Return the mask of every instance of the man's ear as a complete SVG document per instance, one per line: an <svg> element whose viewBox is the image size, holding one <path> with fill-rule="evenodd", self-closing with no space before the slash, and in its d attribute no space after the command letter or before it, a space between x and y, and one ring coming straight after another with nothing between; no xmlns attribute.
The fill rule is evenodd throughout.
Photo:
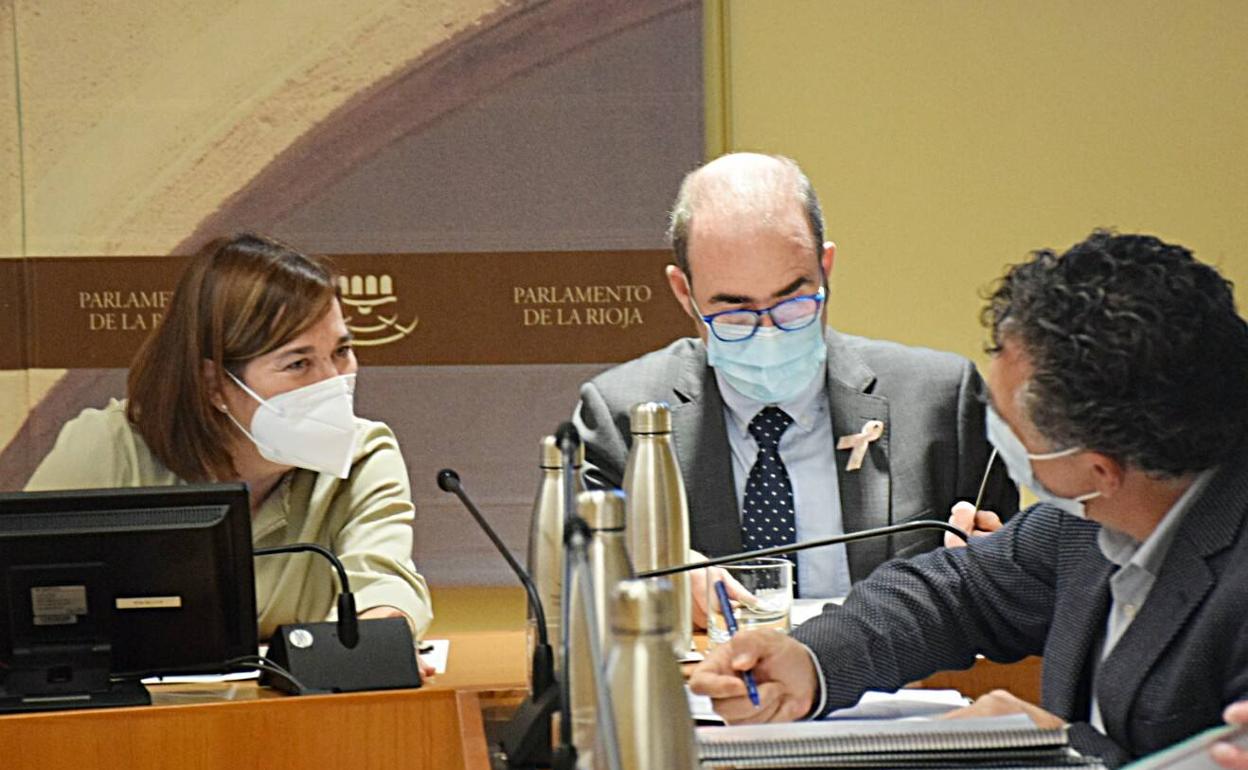
<svg viewBox="0 0 1248 770"><path fill-rule="evenodd" d="M675 265L667 265L665 272L671 291L686 313L696 321L697 315L693 308L691 297L691 287L685 272Z"/></svg>
<svg viewBox="0 0 1248 770"><path fill-rule="evenodd" d="M1095 475L1097 491L1107 498L1112 498L1122 485L1125 469L1121 463L1110 456L1095 452L1088 452L1089 456L1092 462L1092 469Z"/></svg>
<svg viewBox="0 0 1248 770"><path fill-rule="evenodd" d="M820 263L825 276L829 276L834 266L836 251L836 246L834 242L826 240L823 244L823 250L820 259Z"/></svg>

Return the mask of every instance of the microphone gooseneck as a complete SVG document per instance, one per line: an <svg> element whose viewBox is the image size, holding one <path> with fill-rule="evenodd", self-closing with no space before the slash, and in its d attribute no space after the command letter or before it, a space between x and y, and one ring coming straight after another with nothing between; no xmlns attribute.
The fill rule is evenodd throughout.
<svg viewBox="0 0 1248 770"><path fill-rule="evenodd" d="M442 490L456 496L482 529L524 587L534 609L539 637L539 644L549 646L544 609L535 584L522 566L517 562L501 539L469 497L463 488L459 475L453 470L448 468L437 472L437 484Z"/></svg>
<svg viewBox="0 0 1248 770"><path fill-rule="evenodd" d="M657 577L714 566L745 561L750 559L784 555L814 548L851 542L924 529L938 529L955 535L964 541L968 541L968 535L962 530L946 522L923 520L876 528L819 539L777 546L718 557L699 562L637 573L639 578Z"/></svg>
<svg viewBox="0 0 1248 770"><path fill-rule="evenodd" d="M253 549L253 555L258 556L286 553L310 552L315 553L330 561L336 570L340 586L340 592L337 600L338 616L337 624L338 636L343 646L349 649L355 648L359 641L359 628L354 595L351 591L347 572L340 559L329 550L317 544L309 543L294 543Z"/></svg>

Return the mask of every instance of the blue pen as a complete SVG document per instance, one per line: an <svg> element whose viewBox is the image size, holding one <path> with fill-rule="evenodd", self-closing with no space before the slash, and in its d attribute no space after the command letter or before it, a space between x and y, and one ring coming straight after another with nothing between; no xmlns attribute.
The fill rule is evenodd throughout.
<svg viewBox="0 0 1248 770"><path fill-rule="evenodd" d="M715 580L715 588L719 601L724 621L730 637L736 635L738 628L724 580ZM760 700L755 679L751 671L747 670L741 674L747 689L748 696L753 705L760 706Z"/></svg>

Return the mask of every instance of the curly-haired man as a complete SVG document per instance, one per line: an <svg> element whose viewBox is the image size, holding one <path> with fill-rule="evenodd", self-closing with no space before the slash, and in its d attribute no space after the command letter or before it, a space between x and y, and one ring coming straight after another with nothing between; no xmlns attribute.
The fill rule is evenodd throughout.
<svg viewBox="0 0 1248 770"><path fill-rule="evenodd" d="M712 696L720 713L733 722L793 719L853 703L865 689L891 689L939 670L966 668L979 652L998 662L1044 654L1043 697L1038 706L998 690L963 711L964 716L1024 712L1041 726L1069 725L1071 743L1112 767L1161 748L1219 722L1225 706L1248 695L1248 357L1248 326L1236 311L1230 284L1186 249L1148 236L1097 232L1062 254L1044 250L1006 272L983 315L992 332L987 430L1015 481L1032 489L1041 501L989 536L975 539L967 549L944 550L884 565L854 589L846 602L797 629L792 636L743 633L711 655L692 677L693 689ZM738 672L753 667L764 702L756 710L747 700Z"/></svg>

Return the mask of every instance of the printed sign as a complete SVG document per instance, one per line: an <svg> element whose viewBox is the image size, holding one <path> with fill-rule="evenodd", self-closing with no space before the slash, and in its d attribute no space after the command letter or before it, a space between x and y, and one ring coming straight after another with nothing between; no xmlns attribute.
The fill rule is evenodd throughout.
<svg viewBox="0 0 1248 770"><path fill-rule="evenodd" d="M562 363L608 363L628 360L694 331L668 289L662 270L669 260L667 251L625 251L617 252L551 252L336 256L329 259L338 271L344 315L363 365L442 365ZM3 259L6 291L22 295L21 306L0 305L0 331L5 339L24 340L0 359L1 368L124 368L165 314L187 258L131 257Z"/></svg>

